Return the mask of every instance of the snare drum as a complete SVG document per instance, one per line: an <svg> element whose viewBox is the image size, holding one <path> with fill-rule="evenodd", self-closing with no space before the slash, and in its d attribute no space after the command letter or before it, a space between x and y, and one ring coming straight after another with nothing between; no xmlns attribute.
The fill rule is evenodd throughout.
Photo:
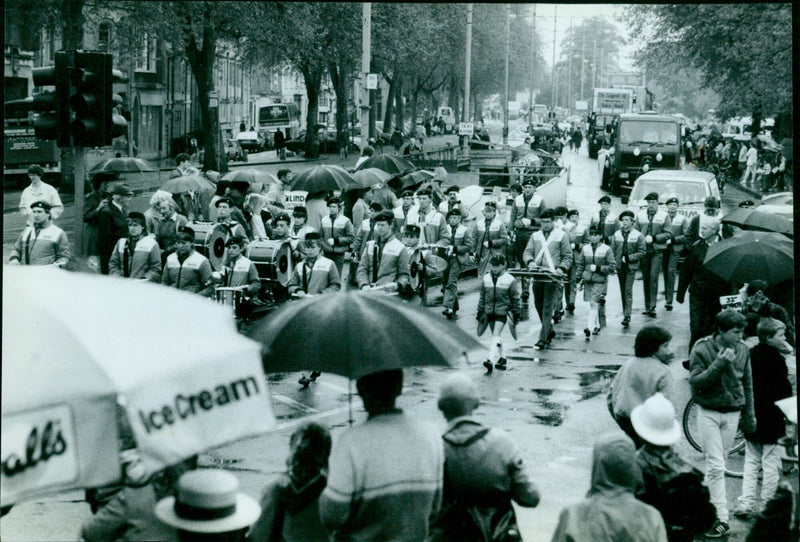
<svg viewBox="0 0 800 542"><path fill-rule="evenodd" d="M196 250L208 258L212 266L216 270L220 270L223 266L225 251L225 243L229 235L228 229L224 226L220 224L211 222L195 222L188 225L195 231L195 237L194 244Z"/></svg>
<svg viewBox="0 0 800 542"><path fill-rule="evenodd" d="M441 267L441 272L445 269L452 253L452 246L429 245L427 254L425 256L429 266L437 270ZM430 259L434 257L441 259L444 263L442 268L442 263Z"/></svg>
<svg viewBox="0 0 800 542"><path fill-rule="evenodd" d="M244 290L240 287L215 287L215 301L219 304L231 307L234 315L238 315L240 305L244 296Z"/></svg>
<svg viewBox="0 0 800 542"><path fill-rule="evenodd" d="M290 243L286 241L260 239L249 242L246 257L254 262L258 271L259 275L262 280L270 280L279 282L282 286L287 286L291 277L292 266L291 257L291 247Z"/></svg>

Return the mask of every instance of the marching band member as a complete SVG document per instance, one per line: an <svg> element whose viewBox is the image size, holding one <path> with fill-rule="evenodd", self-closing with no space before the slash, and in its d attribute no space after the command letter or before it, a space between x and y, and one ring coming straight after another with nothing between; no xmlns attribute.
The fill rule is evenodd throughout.
<svg viewBox="0 0 800 542"><path fill-rule="evenodd" d="M374 237L374 217L376 213L383 211L383 207L380 203L372 202L368 207L358 229L355 234L355 238L352 247L352 259L356 265L366 244L366 242Z"/></svg>
<svg viewBox="0 0 800 542"><path fill-rule="evenodd" d="M403 243L409 250L411 252L418 247L420 243L421 229L419 225L415 224L408 224L403 227L400 233L401 237L400 238Z"/></svg>
<svg viewBox="0 0 800 542"><path fill-rule="evenodd" d="M225 276L223 283L225 287L245 287L245 291L249 297L256 296L261 288L261 281L255 263L242 254L248 241L242 236L232 236L225 242L226 250L226 259L224 264Z"/></svg>
<svg viewBox="0 0 800 542"><path fill-rule="evenodd" d="M611 199L608 195L604 195L597 201L600 205L600 209L597 214L593 215L590 220L589 229L593 226L599 226L602 231L602 243L609 244L614 233L620 226L617 216L610 211ZM588 237L584 242L588 242Z"/></svg>
<svg viewBox="0 0 800 542"><path fill-rule="evenodd" d="M244 226L231 218L233 206L232 199L224 197L216 201L215 205L217 212L217 223L225 227L229 237L232 236L238 236L243 237L247 242L248 238Z"/></svg>
<svg viewBox="0 0 800 542"><path fill-rule="evenodd" d="M374 218L375 225L374 229L375 239L368 241L360 259L356 276L358 287L362 290L367 290L371 287L378 286L389 292L399 290L402 295L406 296L410 295L410 269L409 265L410 251L404 244L395 237L392 230L394 215L387 210L376 214Z"/></svg>
<svg viewBox="0 0 800 542"><path fill-rule="evenodd" d="M505 370L507 361L503 354L503 347L501 334L509 316L516 322L520 316L522 308L521 295L519 283L513 276L506 271L505 258L504 254L493 254L490 259L490 271L482 277L477 316L479 323L484 317L492 333L489 358L483 363L489 373L493 370L492 360L496 360L494 367L500 370Z"/></svg>
<svg viewBox="0 0 800 542"><path fill-rule="evenodd" d="M659 210L658 193L652 192L645 197L647 208L639 212L633 226L645 236L646 254L640 261L643 283L645 306L644 314L651 317L656 317L656 304L658 288L658 279L661 268L662 256L664 251L667 247L666 241L671 237L666 212Z"/></svg>
<svg viewBox="0 0 800 542"><path fill-rule="evenodd" d="M568 211L566 207L562 206L558 206L554 208L554 219L555 227L563 230L566 226L568 222L566 215Z"/></svg>
<svg viewBox="0 0 800 542"><path fill-rule="evenodd" d="M689 233L689 220L685 217L687 216L677 213L679 201L677 197L672 197L667 200L667 215L669 223L668 228L671 233L671 238L667 240L667 247L663 254L662 272L664 277L665 293L666 302L665 307L666 311L671 311L673 307L673 301L679 258L685 247L687 237Z"/></svg>
<svg viewBox="0 0 800 542"><path fill-rule="evenodd" d="M612 238L612 248L616 261L616 268L622 300L623 314L622 326L625 328L629 327L630 322L634 280L642 258L646 256L646 246L644 236L632 227L635 216L632 211L627 210L620 213L621 228L615 232Z"/></svg>
<svg viewBox="0 0 800 542"><path fill-rule="evenodd" d="M289 228L289 235L294 258L299 261L300 257L300 242L305 239L307 234L314 231L311 227L307 225L307 211L305 206L296 206L292 211L292 222Z"/></svg>
<svg viewBox="0 0 800 542"><path fill-rule="evenodd" d="M548 209L539 214L542 229L532 234L523 252L523 260L527 268L533 270L541 267L550 272L562 276L568 272L572 262L572 248L569 241L569 236L562 230L555 230L553 221L554 215L553 211ZM552 325L552 319L556 302L557 284L552 280L535 280L533 286L534 303L542 325L539 340L535 346L540 349L546 348L556 335Z"/></svg>
<svg viewBox="0 0 800 542"><path fill-rule="evenodd" d="M414 192L411 190L404 190L401 195L401 205L394 208L393 210L394 218L393 227L395 235L401 235L404 227L412 222L409 222L409 217L418 217L418 206L415 202L414 197Z"/></svg>
<svg viewBox="0 0 800 542"><path fill-rule="evenodd" d="M460 190L457 186L453 185L444 190L446 200L441 202L438 207L438 211L445 216L452 210L459 210L463 220L467 220L469 217L469 211L462 204L458 198Z"/></svg>
<svg viewBox="0 0 800 542"><path fill-rule="evenodd" d="M271 232L270 239L284 242L291 243L290 226L291 220L286 213L275 214L271 224Z"/></svg>
<svg viewBox="0 0 800 542"><path fill-rule="evenodd" d="M539 218L544 209L544 202L541 196L535 193L535 186L532 178L527 177L522 181L523 193L515 198L510 215L510 228L515 238L515 257L518 263L524 264L524 252L533 233L540 229ZM522 285L522 296L523 302L527 301L529 296L529 288L530 280L524 276L521 281Z"/></svg>
<svg viewBox="0 0 800 542"><path fill-rule="evenodd" d="M301 298L341 290L341 278L333 261L321 255L320 233L310 231L299 244L303 257L302 261L298 262L294 268L288 287L289 294L295 297ZM310 377L302 375L298 382L305 388L320 375L320 371L312 371Z"/></svg>
<svg viewBox="0 0 800 542"><path fill-rule="evenodd" d="M65 266L70 260L70 245L66 233L59 227L53 224L51 220L51 205L43 201L35 201L28 206L32 224L26 227L23 231L13 247L9 259L9 264L16 265L51 265L61 267Z"/></svg>
<svg viewBox="0 0 800 542"><path fill-rule="evenodd" d="M564 231L569 235L573 253L573 263L576 262L582 248L585 231L585 227L579 224L580 217L578 209L570 209L567 213L567 221L564 226ZM566 311L570 313L574 313L577 290L577 285L580 278L575 272L576 268L573 264L570 268L570 281L565 286L565 298L567 302Z"/></svg>
<svg viewBox="0 0 800 542"><path fill-rule="evenodd" d="M452 320L456 318L456 314L459 308L458 295L458 280L462 265L467 265L471 259L470 254L473 244L472 234L470 229L461 224L462 215L458 207L447 212L447 220L450 230L450 242L452 250L448 259L448 265L444 272L443 281L444 286L443 315Z"/></svg>
<svg viewBox="0 0 800 542"><path fill-rule="evenodd" d="M484 205L483 213L485 220L476 222L476 230L474 240L473 252L478 265L478 276L481 277L485 275L488 270L490 257L495 254L504 254L506 248L509 243L509 239L506 227L497 215L497 204L493 201L487 201Z"/></svg>
<svg viewBox="0 0 800 542"><path fill-rule="evenodd" d="M341 277L344 260L344 257L354 239L354 230L353 225L350 219L340 213L342 206L341 198L335 197L328 198L328 205L329 215L321 219L321 241L323 253L326 257L332 260L336 264L337 270Z"/></svg>
<svg viewBox="0 0 800 542"><path fill-rule="evenodd" d="M615 272L615 262L614 255L610 247L602 242L603 230L599 225L591 226L588 231L589 243L583 246L576 267L576 273L582 282L584 289L584 300L590 302L590 308L587 326L584 330L587 341L593 334L597 335L606 324L605 305L605 298L607 291L607 277Z"/></svg>
<svg viewBox="0 0 800 542"><path fill-rule="evenodd" d="M448 237L449 229L446 219L432 204L432 191L429 189L424 189L417 192L417 197L419 202L419 206L416 217L412 215L408 222L419 224L421 230L420 245L432 245L449 246L450 244ZM434 274L434 270L429 270L425 273L422 295L422 301L423 305L428 305L428 298L429 284L431 279Z"/></svg>
<svg viewBox="0 0 800 542"><path fill-rule="evenodd" d="M214 292L214 285L212 281L212 268L208 259L194 250L195 231L189 227L184 227L176 234L176 250L167 257L162 276L162 283L168 286L194 293L198 293L205 297L211 297Z"/></svg>
<svg viewBox="0 0 800 542"><path fill-rule="evenodd" d="M554 323L558 323L564 315L564 305L563 301L566 290L570 283L559 283L557 284L556 303L553 319ZM554 227L557 229L564 230L568 221L566 217L568 211L566 207L562 206L558 206L554 208ZM571 266L566 275L571 275L571 269L575 266ZM573 264L575 261L574 256L573 258Z"/></svg>
<svg viewBox="0 0 800 542"><path fill-rule="evenodd" d="M165 199L158 203L161 216L155 225L153 233L162 252L162 265L166 262L166 258L175 250L177 233L188 224L188 219L184 216L177 213L177 204L171 199Z"/></svg>
<svg viewBox="0 0 800 542"><path fill-rule="evenodd" d="M162 269L161 252L155 237L146 235L146 218L144 214L137 212L129 212L127 218L127 224L128 236L119 239L111 255L109 262L109 274L111 275L154 282L160 282Z"/></svg>

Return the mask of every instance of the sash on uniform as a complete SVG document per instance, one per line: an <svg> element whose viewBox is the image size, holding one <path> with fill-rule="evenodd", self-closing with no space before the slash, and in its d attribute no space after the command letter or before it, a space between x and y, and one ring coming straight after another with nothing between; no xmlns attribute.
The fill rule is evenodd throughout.
<svg viewBox="0 0 800 542"><path fill-rule="evenodd" d="M547 262L547 265L550 271L555 272L555 267L553 261L552 256L550 252L547 237L546 239L542 233L543 241L543 246L539 251L534 259L534 263L537 265L541 265L542 254L544 256Z"/></svg>

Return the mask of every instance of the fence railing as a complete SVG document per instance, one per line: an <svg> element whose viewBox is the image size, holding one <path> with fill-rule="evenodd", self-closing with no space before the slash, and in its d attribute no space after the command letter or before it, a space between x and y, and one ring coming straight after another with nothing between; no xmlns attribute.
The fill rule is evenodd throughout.
<svg viewBox="0 0 800 542"><path fill-rule="evenodd" d="M413 152L404 157L420 168L431 169L435 167L441 163L447 172L452 173L468 167L469 163L469 158L464 157L459 147L455 146L447 146L443 147Z"/></svg>

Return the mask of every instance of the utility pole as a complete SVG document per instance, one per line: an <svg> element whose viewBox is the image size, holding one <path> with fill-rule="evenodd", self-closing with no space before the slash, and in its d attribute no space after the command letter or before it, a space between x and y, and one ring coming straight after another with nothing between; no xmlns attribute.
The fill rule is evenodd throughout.
<svg viewBox="0 0 800 542"><path fill-rule="evenodd" d="M556 34L557 26L556 28L557 18L557 3L554 7L553 30L553 43L552 66L553 83L552 87L553 109L556 107L555 99L556 89L556 76L555 72L556 56Z"/></svg>
<svg viewBox="0 0 800 542"><path fill-rule="evenodd" d="M362 51L361 82L360 84L362 93L358 102L360 106L361 130L362 138L367 139L371 134L371 126L369 126L370 90L367 89L367 77L370 72L371 54L371 3L367 2L362 2Z"/></svg>
<svg viewBox="0 0 800 542"><path fill-rule="evenodd" d="M592 73L592 88L596 88L596 60L597 56L596 37L593 40L593 50Z"/></svg>
<svg viewBox="0 0 800 542"><path fill-rule="evenodd" d="M572 63L574 36L572 30L572 23L573 19L571 16L570 20L569 35L570 35L569 44L568 72L567 79L567 108L571 113L572 107L572 90L571 85Z"/></svg>
<svg viewBox="0 0 800 542"><path fill-rule="evenodd" d="M532 28L531 45L531 75L528 114L528 123L532 125L533 119L533 104L534 92L535 70L536 48L536 3L533 6Z"/></svg>
<svg viewBox="0 0 800 542"><path fill-rule="evenodd" d="M469 102L470 84L471 62L472 21L473 7L472 3L466 4L467 12L466 43L466 63L465 76L464 99L464 107L462 113L462 122L469 122ZM469 155L468 136L463 136L462 142L463 156L468 157Z"/></svg>
<svg viewBox="0 0 800 542"><path fill-rule="evenodd" d="M584 68L586 60L586 36L585 27L582 23L582 43L581 64L580 87L580 99L583 100L584 98Z"/></svg>
<svg viewBox="0 0 800 542"><path fill-rule="evenodd" d="M510 45L510 15L511 5L506 3L506 39L505 62L504 89L504 94L505 98L504 103L504 123L502 135L502 143L507 146L508 143L508 134L509 130L508 125L509 82L509 67Z"/></svg>

